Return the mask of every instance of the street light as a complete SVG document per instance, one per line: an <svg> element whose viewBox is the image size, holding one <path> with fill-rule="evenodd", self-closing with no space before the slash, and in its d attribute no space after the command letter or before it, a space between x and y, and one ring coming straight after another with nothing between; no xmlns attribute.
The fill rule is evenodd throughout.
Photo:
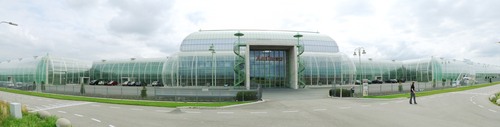
<svg viewBox="0 0 500 127"><path fill-rule="evenodd" d="M18 26L18 24L12 22L2 21L0 23L4 23L15 26Z"/></svg>
<svg viewBox="0 0 500 127"><path fill-rule="evenodd" d="M216 73L215 70L216 72L215 66L216 68L216 62L214 58L214 54L216 53L214 47L214 46L212 43L210 47L209 46L209 51L211 51L212 57L212 83L210 83L214 86L216 86L216 80L215 82L216 78L216 74L215 76Z"/></svg>
<svg viewBox="0 0 500 127"><path fill-rule="evenodd" d="M354 54L353 54L354 56L358 55L359 64L360 70L359 68L360 72L360 92L362 96L362 89L363 91L362 82L362 75L361 75L362 73L361 64L362 66L361 61L361 54L366 54L365 49L363 47L359 47L354 50ZM355 53L358 52L358 54Z"/></svg>

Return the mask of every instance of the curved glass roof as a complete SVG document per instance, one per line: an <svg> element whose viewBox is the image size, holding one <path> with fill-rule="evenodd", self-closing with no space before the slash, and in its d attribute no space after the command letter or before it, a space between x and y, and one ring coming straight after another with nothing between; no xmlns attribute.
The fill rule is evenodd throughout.
<svg viewBox="0 0 500 127"><path fill-rule="evenodd" d="M303 35L299 42L305 46L305 52L324 52L335 53L339 51L338 46L333 39L326 35L315 32L291 31L274 31L252 30L214 30L212 31L203 31L195 32L187 36L183 41L180 48L181 52L202 51L208 51L209 46L213 44L216 51L233 51L234 44L237 40L237 37L233 35L239 31L245 35L241 37L241 43L256 41L265 41L269 39L270 43L280 41L294 43L294 44L298 41L293 36L298 33Z"/></svg>

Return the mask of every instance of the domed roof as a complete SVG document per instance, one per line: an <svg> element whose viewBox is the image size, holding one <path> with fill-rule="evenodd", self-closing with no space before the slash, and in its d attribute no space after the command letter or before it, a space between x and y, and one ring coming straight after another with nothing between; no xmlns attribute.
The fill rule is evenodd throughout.
<svg viewBox="0 0 500 127"><path fill-rule="evenodd" d="M204 51L208 51L209 46L213 44L217 51L232 51L235 42L237 42L237 37L233 35L239 31L245 35L241 37L241 43L249 42L254 41L264 41L269 40L270 43L280 41L293 43L297 43L297 38L292 37L298 33L304 36L300 38L300 42L305 48L305 52L330 52L334 53L339 51L336 43L333 39L326 35L317 32L295 31L281 31L259 30L210 30L206 31L202 30L204 31L195 32L187 36L183 41L180 48L181 52Z"/></svg>

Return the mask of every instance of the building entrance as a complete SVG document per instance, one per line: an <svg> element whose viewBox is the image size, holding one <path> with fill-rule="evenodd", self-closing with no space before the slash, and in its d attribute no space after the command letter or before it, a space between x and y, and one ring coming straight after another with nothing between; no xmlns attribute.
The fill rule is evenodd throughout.
<svg viewBox="0 0 500 127"><path fill-rule="evenodd" d="M287 63L288 59L287 54L288 50L270 50L258 49L256 50L251 50L249 54L250 55L249 59L250 65L250 78L251 82L257 84L261 84L262 87L267 88L289 88L289 78L288 69L289 64Z"/></svg>

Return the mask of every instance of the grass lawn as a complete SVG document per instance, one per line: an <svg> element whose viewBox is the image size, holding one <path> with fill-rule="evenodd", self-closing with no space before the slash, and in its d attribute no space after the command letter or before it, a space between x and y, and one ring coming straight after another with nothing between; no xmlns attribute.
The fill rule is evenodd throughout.
<svg viewBox="0 0 500 127"><path fill-rule="evenodd" d="M469 86L463 86L455 88L442 89L436 90L426 91L420 92L416 92L416 95L417 97L426 96L437 94L452 92L463 91L468 90L485 87L495 85L500 83L500 82L492 82L494 83L489 83L477 85ZM366 96L363 98L380 98L384 99L403 98L409 98L411 94L407 93L403 93L401 94L382 95L380 96Z"/></svg>
<svg viewBox="0 0 500 127"><path fill-rule="evenodd" d="M28 114L23 114L23 118L21 119L17 119L11 116L7 117L7 118L2 120L0 126L5 127L52 127L56 126L56 124L57 118L54 116L46 118L43 118L38 115L39 114L30 113L26 113Z"/></svg>
<svg viewBox="0 0 500 127"><path fill-rule="evenodd" d="M181 107L185 106L202 107L219 107L238 104L247 103L250 101L238 102L181 102L159 101L136 100L117 99L103 98L90 97L78 96L65 95L57 94L44 93L28 91L24 91L20 90L4 88L0 88L0 91L2 91L19 94L42 97L57 99L66 100L84 101L93 102L104 103L117 104L132 105L145 106L166 107Z"/></svg>

